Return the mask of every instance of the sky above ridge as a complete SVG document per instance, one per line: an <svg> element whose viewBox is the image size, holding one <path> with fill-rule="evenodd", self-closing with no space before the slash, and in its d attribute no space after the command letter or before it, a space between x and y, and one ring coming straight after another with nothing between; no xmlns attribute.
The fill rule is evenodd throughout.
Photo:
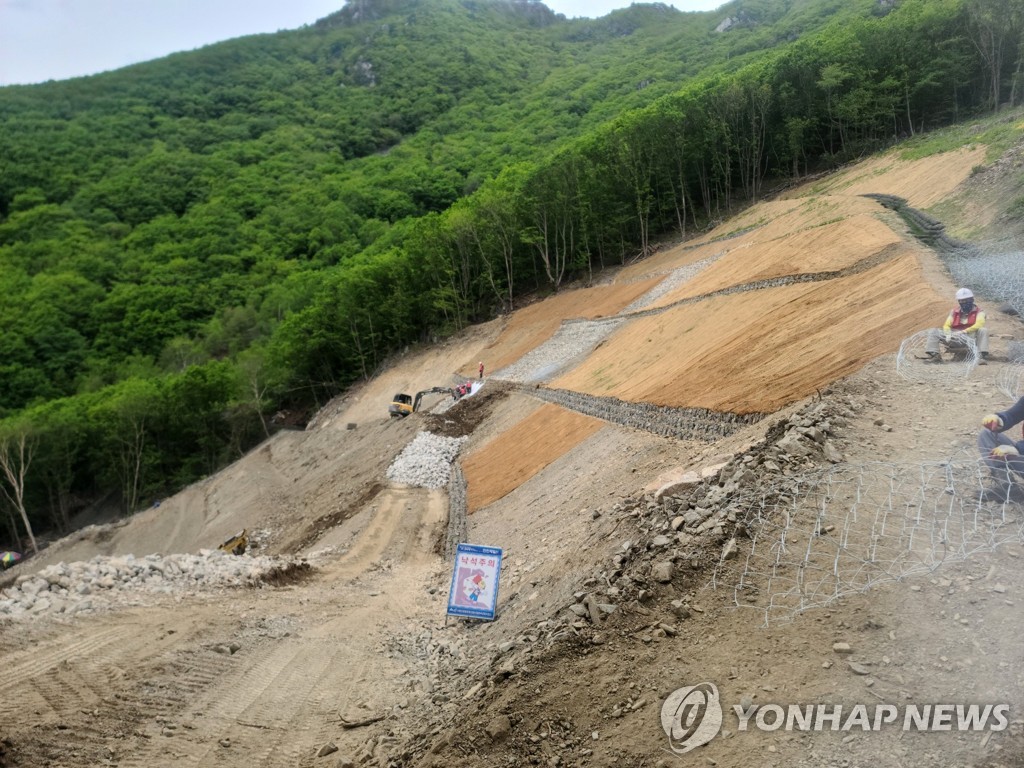
<svg viewBox="0 0 1024 768"><path fill-rule="evenodd" d="M98 73L241 36L296 28L341 9L344 0L152 0L0 0L0 86L35 83ZM615 9L630 6L629 0L551 0L544 4L569 18L602 16ZM683 11L703 11L718 8L727 0L675 0L666 4Z"/></svg>

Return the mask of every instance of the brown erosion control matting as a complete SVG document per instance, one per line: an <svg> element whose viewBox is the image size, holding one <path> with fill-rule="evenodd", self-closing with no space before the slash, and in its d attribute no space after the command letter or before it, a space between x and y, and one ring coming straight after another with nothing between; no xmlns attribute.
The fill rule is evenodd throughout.
<svg viewBox="0 0 1024 768"><path fill-rule="evenodd" d="M553 404L545 404L535 412L470 455L462 465L467 484L467 506L470 514L501 498L528 480L557 459L606 425L600 420L569 411Z"/></svg>
<svg viewBox="0 0 1024 768"><path fill-rule="evenodd" d="M614 284L569 291L538 302L513 313L499 337L479 354L486 367L485 373L494 372L518 360L524 355L548 340L560 326L563 320L571 318L584 318L591 319L615 315L658 283L659 277L628 284ZM463 375L473 377L477 375L475 364L460 370Z"/></svg>
<svg viewBox="0 0 1024 768"><path fill-rule="evenodd" d="M863 273L818 283L806 283L723 296L683 306L631 322L608 339L585 363L553 382L551 386L633 401L743 413L771 412L861 368L872 357L897 350L901 339L920 329L940 323L948 310L948 301L927 287L916 257L909 253Z"/></svg>

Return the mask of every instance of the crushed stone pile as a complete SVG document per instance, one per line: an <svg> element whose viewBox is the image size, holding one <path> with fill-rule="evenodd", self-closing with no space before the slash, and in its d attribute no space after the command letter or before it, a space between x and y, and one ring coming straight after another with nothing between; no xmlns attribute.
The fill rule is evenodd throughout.
<svg viewBox="0 0 1024 768"><path fill-rule="evenodd" d="M391 482L432 489L448 486L452 463L468 437L445 437L421 430L385 472L387 477Z"/></svg>
<svg viewBox="0 0 1024 768"><path fill-rule="evenodd" d="M612 318L604 320L579 320L565 321L552 337L523 356L516 362L498 371L495 375L499 379L522 383L535 383L549 380L589 353L622 324L624 320Z"/></svg>
<svg viewBox="0 0 1024 768"><path fill-rule="evenodd" d="M57 563L36 573L20 576L12 588L0 590L0 620L30 620L41 616L59 614L66 616L92 612L104 608L147 604L147 598L158 596L181 596L217 589L260 586L269 575L282 572L294 564L287 558L260 556L236 556L217 550L204 550L197 554L149 555L139 558L131 554L123 556L98 556L87 562Z"/></svg>
<svg viewBox="0 0 1024 768"><path fill-rule="evenodd" d="M620 314L625 315L641 310L649 306L665 295L697 275L729 251L724 250L720 252L693 264L683 266L669 272L667 276L655 286L622 310Z"/></svg>

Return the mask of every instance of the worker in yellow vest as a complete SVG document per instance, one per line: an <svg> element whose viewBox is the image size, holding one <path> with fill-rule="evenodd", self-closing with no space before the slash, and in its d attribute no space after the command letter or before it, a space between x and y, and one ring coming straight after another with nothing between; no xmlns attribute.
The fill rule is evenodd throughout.
<svg viewBox="0 0 1024 768"><path fill-rule="evenodd" d="M933 329L929 336L925 349L929 362L943 363L940 345L944 351L958 351L966 348L961 335L958 339L953 333L964 334L973 339L981 356L980 364L985 364L989 355L989 346L988 331L985 326L986 320L985 312L974 302L974 294L969 288L960 288L956 293L957 306L949 314L941 331Z"/></svg>

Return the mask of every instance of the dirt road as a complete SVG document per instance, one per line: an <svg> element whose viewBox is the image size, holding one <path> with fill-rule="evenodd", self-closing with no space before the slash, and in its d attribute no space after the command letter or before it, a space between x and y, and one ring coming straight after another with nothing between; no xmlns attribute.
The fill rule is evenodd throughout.
<svg viewBox="0 0 1024 768"><path fill-rule="evenodd" d="M58 621L21 624L3 634L4 675L0 683L0 720L17 741L19 765L94 766L108 764L143 767L191 765L262 766L314 765L316 753L330 743L350 752L363 742L361 730L343 728L343 722L398 716L429 690L429 673L422 659L389 649L389 639L419 622L437 619L439 596L427 591L437 580L441 561L434 550L448 510L442 492L387 487L338 533L350 543L340 551L313 556L316 569L292 585L214 594L65 623Z"/></svg>

